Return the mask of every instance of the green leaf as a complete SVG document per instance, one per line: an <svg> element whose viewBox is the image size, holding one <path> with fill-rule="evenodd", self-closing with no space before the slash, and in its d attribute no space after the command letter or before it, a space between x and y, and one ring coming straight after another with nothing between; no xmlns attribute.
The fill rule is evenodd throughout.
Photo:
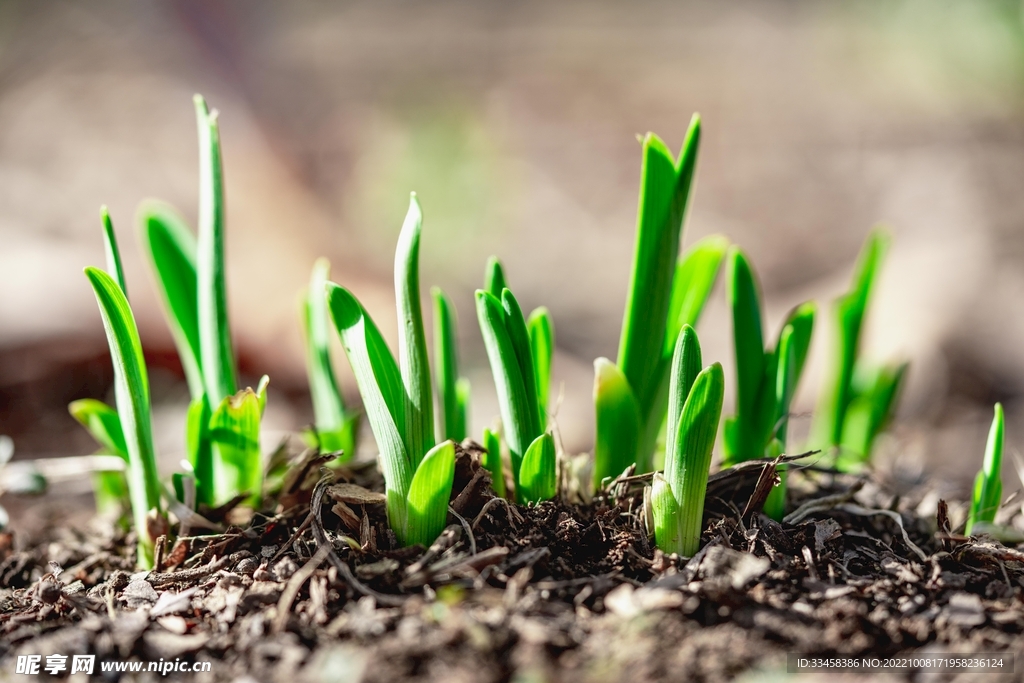
<svg viewBox="0 0 1024 683"><path fill-rule="evenodd" d="M651 502L655 526L655 543L663 552L681 554L683 545L682 529L680 525L681 515L680 506L673 493L672 488L660 472L655 472L653 477Z"/></svg>
<svg viewBox="0 0 1024 683"><path fill-rule="evenodd" d="M664 354L671 355L678 334L683 325L696 326L701 313L714 285L722 261L729 247L729 240L723 236L713 235L699 241L687 250L679 259L673 279Z"/></svg>
<svg viewBox="0 0 1024 683"><path fill-rule="evenodd" d="M340 464L351 459L354 454L355 421L346 411L333 368L330 350L330 325L326 294L326 288L330 271L330 265L327 259L319 259L314 266L308 291L304 300L303 317L307 347L307 371L314 413L314 423L318 437L318 444L323 452L343 451L343 455L335 460L335 464Z"/></svg>
<svg viewBox="0 0 1024 683"><path fill-rule="evenodd" d="M138 561L144 568L152 565L154 539L150 537L147 517L152 509L161 514L159 482L153 445L148 380L141 344L132 311L121 289L109 275L101 270L89 267L84 271L92 286L100 309L114 367L116 405L125 440L129 466L128 477L134 524L139 538Z"/></svg>
<svg viewBox="0 0 1024 683"><path fill-rule="evenodd" d="M670 381L667 425L678 425L686 401L690 394L694 382L702 369L702 356L698 338L694 329L688 325L684 325L678 337L673 354ZM675 452L677 434L675 429L669 429L666 434L666 453Z"/></svg>
<svg viewBox="0 0 1024 683"><path fill-rule="evenodd" d="M539 307L530 314L527 322L535 379L539 416L539 425L542 429L546 427L548 422L547 407L549 398L551 369L554 350L555 346L553 321L547 308Z"/></svg>
<svg viewBox="0 0 1024 683"><path fill-rule="evenodd" d="M758 416L762 412L761 389L766 375L760 291L751 266L745 254L734 245L728 252L728 280L727 295L732 312L737 384L735 442L727 441L726 461L732 463L762 456L763 448L757 430Z"/></svg>
<svg viewBox="0 0 1024 683"><path fill-rule="evenodd" d="M405 421L405 392L400 372L392 354L372 319L354 296L343 288L330 282L327 286L328 305L356 379L369 423L379 449L388 497L388 515L392 529L404 529L406 522L406 500L415 470L407 453L407 447L402 437Z"/></svg>
<svg viewBox="0 0 1024 683"><path fill-rule="evenodd" d="M400 535L399 540L403 545L413 545L418 544L429 546L443 531L446 523L449 500L453 483L455 460L455 452L454 443L449 440L435 446L425 455L416 471L411 484L408 496L408 521L405 533Z"/></svg>
<svg viewBox="0 0 1024 683"><path fill-rule="evenodd" d="M119 416L115 410L104 403L94 399L80 399L69 404L68 408L70 413L109 454L119 456L128 462L128 454Z"/></svg>
<svg viewBox="0 0 1024 683"><path fill-rule="evenodd" d="M781 443L785 451L790 406L802 373L810 346L817 306L812 302L806 302L792 311L782 329L777 346L778 367L775 377L775 396L776 414L774 420L775 436Z"/></svg>
<svg viewBox="0 0 1024 683"><path fill-rule="evenodd" d="M786 507L786 476L785 465L780 464L777 469L777 474L779 478L779 484L773 487L764 503L763 510L764 514L776 521L781 522L784 518ZM766 452L765 457L775 458L784 452L783 443L778 439L772 439Z"/></svg>
<svg viewBox="0 0 1024 683"><path fill-rule="evenodd" d="M993 522L1000 505L1002 496L1001 463L1004 444L1004 412L1001 403L995 403L994 415L987 441L982 469L977 476L965 533L970 536L974 524L981 522Z"/></svg>
<svg viewBox="0 0 1024 683"><path fill-rule="evenodd" d="M538 435L535 426L536 404L532 397L527 394L523 374L506 325L506 313L497 299L483 290L477 290L476 297L478 318L495 384L513 470L513 479L518 480L521 460L530 444Z"/></svg>
<svg viewBox="0 0 1024 683"><path fill-rule="evenodd" d="M197 94L194 98L199 136L200 179L199 222L197 249L197 283L200 354L205 389L211 405L220 403L224 398L236 394L235 360L230 331L225 277L223 172L217 111L209 111L203 98Z"/></svg>
<svg viewBox="0 0 1024 683"><path fill-rule="evenodd" d="M262 491L263 471L259 441L261 412L259 396L252 389L248 388L222 400L210 419L209 434L213 455L214 505L221 505L240 493L248 493L246 503L258 507Z"/></svg>
<svg viewBox="0 0 1024 683"><path fill-rule="evenodd" d="M483 444L485 451L483 458L483 464L491 474L492 488L499 498L507 497L502 464L500 437L497 433L485 428L483 432Z"/></svg>
<svg viewBox="0 0 1024 683"><path fill-rule="evenodd" d="M687 208L700 138L700 117L695 115L690 125L677 164L661 139L650 133L643 139L643 159L634 261L621 335L617 365L628 380L640 404L642 414L647 414L657 394L660 383L659 365L666 345L667 322L684 216Z"/></svg>
<svg viewBox="0 0 1024 683"><path fill-rule="evenodd" d="M604 479L620 476L636 459L638 439L640 432L640 412L638 404L628 381L616 365L606 358L598 358L595 362L594 400L596 413L596 435L594 451L595 466L594 473L594 489L599 489Z"/></svg>
<svg viewBox="0 0 1024 683"><path fill-rule="evenodd" d="M169 205L148 199L139 206L138 215L142 244L152 267L171 330L193 400L205 392L201 369L199 336L196 261L196 239L179 213Z"/></svg>
<svg viewBox="0 0 1024 683"><path fill-rule="evenodd" d="M530 337L522 311L512 292L506 288L502 292L501 301L505 313L504 322L520 369L527 400L532 408L531 415L531 420L528 426L523 426L532 435L540 435L542 420L539 410L535 365L532 354Z"/></svg>
<svg viewBox="0 0 1024 683"><path fill-rule="evenodd" d="M215 498L214 481L213 449L210 436L211 409L204 393L190 402L186 417L186 446L189 462L195 475L197 502L213 506Z"/></svg>
<svg viewBox="0 0 1024 683"><path fill-rule="evenodd" d="M414 469L426 452L435 445L434 434L431 382L420 299L418 258L422 215L415 193L411 193L410 206L399 237L395 258L395 284L399 321L399 365L405 389L406 407L404 432L406 449Z"/></svg>
<svg viewBox="0 0 1024 683"><path fill-rule="evenodd" d="M114 471L99 471L92 474L94 499L98 516L116 520L121 517L124 501L128 499L128 488L124 472Z"/></svg>
<svg viewBox="0 0 1024 683"><path fill-rule="evenodd" d="M259 381L256 391L261 418L265 411L267 396L267 391L269 384L269 375L263 375Z"/></svg>
<svg viewBox="0 0 1024 683"><path fill-rule="evenodd" d="M521 504L535 503L551 499L556 495L557 477L556 452L553 438L550 433L544 433L536 438L531 444L523 458L518 479L516 483L516 500Z"/></svg>
<svg viewBox="0 0 1024 683"><path fill-rule="evenodd" d="M712 453L721 414L725 386L724 375L720 364L716 363L705 369L697 376L684 406L678 423L675 427L677 435L673 450L666 453L665 478L672 488L673 494L680 506L680 524L681 545L678 550L662 548L667 552L677 552L685 556L692 556L698 550L702 528L703 510Z"/></svg>
<svg viewBox="0 0 1024 683"><path fill-rule="evenodd" d="M863 362L856 363L849 391L850 401L845 412L839 457L836 464L842 471L856 471L869 461L875 440L891 421L908 364L876 366Z"/></svg>
<svg viewBox="0 0 1024 683"><path fill-rule="evenodd" d="M120 252L112 223L109 214L108 208L104 205L100 210L101 220L103 228L106 265L106 271L118 283L127 300L128 295L126 285Z"/></svg>
<svg viewBox="0 0 1024 683"><path fill-rule="evenodd" d="M460 377L456 382L456 398L457 408L455 417L456 421L454 433L463 435L463 440L468 432L469 418L469 408L471 401L471 385L469 380L464 377Z"/></svg>
<svg viewBox="0 0 1024 683"><path fill-rule="evenodd" d="M500 301L502 290L507 288L507 282L504 273L503 267L499 259L492 255L487 262L485 272L485 281L484 290L489 293Z"/></svg>
<svg viewBox="0 0 1024 683"><path fill-rule="evenodd" d="M431 289L434 306L434 350L435 354L434 369L440 405L438 440L450 439L460 443L466 436L466 430L464 410L468 401L460 402L458 385L459 381L456 310L448 296L438 286Z"/></svg>
<svg viewBox="0 0 1024 683"><path fill-rule="evenodd" d="M861 329L872 289L890 240L886 232L876 228L869 236L859 256L850 291L837 299L832 306L837 330L833 343L834 351L826 376L826 386L819 399L812 423L811 444L816 447L825 448L841 445L847 410L854 398L851 391L851 384L859 349Z"/></svg>

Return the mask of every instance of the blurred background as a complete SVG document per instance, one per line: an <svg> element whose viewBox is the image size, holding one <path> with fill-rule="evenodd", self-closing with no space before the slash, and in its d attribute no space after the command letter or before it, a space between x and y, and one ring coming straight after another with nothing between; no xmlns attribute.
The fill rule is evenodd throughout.
<svg viewBox="0 0 1024 683"><path fill-rule="evenodd" d="M685 244L721 232L748 250L763 282L771 338L788 308L810 297L826 303L845 289L860 245L873 224L887 224L895 238L873 305L865 346L870 357L912 361L897 426L883 450L937 476L946 495L965 495L981 459L993 401L1006 402L1009 451L1024 439L1024 121L1024 17L1020 1L893 0L847 3L817 1L557 3L523 1L334 3L208 0L0 2L0 431L14 437L18 459L91 452L96 446L67 414L67 402L86 396L112 400L112 373L97 307L80 269L103 262L98 207L108 203L126 262L127 280L151 368L158 446L169 472L181 456L187 390L137 237L135 208L147 196L169 200L195 221L198 175L192 94L199 91L220 111L228 198L228 269L231 315L244 379L272 376L266 446L310 421L297 302L316 256L331 258L334 278L360 296L388 337L394 339L393 248L412 189L423 204L422 282L448 290L460 312L463 362L473 385L473 434L492 422L498 410L472 303L488 255L499 254L524 309L548 305L556 323L555 387L560 393L557 422L567 451L587 451L592 442L592 362L597 356L615 357L632 256L640 162L639 134L654 130L677 150L694 110L704 117L704 136ZM731 328L720 283L699 326L706 358L731 365ZM824 318L796 408L807 414L821 384L828 328ZM351 401L358 398L341 349L335 358ZM1007 457L1006 487L1017 486Z"/></svg>

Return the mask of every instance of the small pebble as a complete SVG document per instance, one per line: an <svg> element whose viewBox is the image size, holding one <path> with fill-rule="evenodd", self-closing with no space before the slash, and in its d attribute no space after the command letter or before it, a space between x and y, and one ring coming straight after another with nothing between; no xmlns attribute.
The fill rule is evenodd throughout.
<svg viewBox="0 0 1024 683"><path fill-rule="evenodd" d="M240 574L251 575L256 571L259 566L259 562L254 558L250 557L240 560L235 568L235 571Z"/></svg>
<svg viewBox="0 0 1024 683"><path fill-rule="evenodd" d="M226 588L233 586L242 584L242 577L237 574L228 573L224 573L219 580L218 583L221 587Z"/></svg>
<svg viewBox="0 0 1024 683"><path fill-rule="evenodd" d="M37 587L36 596L39 601L45 604L55 604L61 597L62 591L62 587L60 583L52 579L44 579Z"/></svg>
<svg viewBox="0 0 1024 683"><path fill-rule="evenodd" d="M258 569L257 568L253 574L253 579L256 581L274 581L274 577L267 569L265 563L260 565Z"/></svg>
<svg viewBox="0 0 1024 683"><path fill-rule="evenodd" d="M290 557L286 556L275 564L273 571L279 581L285 581L292 577L298 570L298 567L295 561Z"/></svg>

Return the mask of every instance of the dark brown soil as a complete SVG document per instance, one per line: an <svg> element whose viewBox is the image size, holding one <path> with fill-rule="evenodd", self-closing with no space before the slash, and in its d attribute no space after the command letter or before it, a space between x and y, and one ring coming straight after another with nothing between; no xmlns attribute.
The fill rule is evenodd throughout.
<svg viewBox="0 0 1024 683"><path fill-rule="evenodd" d="M431 548L398 549L386 524L377 473L367 468L319 477L319 462L307 459L306 475L285 483L278 513L162 548L157 571L134 574L132 538L112 530L85 534L58 527L33 540L0 534L0 671L9 674L18 654L95 654L98 661L212 661L211 673L176 675L188 680L328 681L717 681L786 670L787 652L880 656L912 652L1021 652L1024 648L1024 552L988 539L967 539L951 533L944 502L935 516L922 516L872 481L818 472L791 475L793 499L787 521L777 524L757 512L771 474L761 463L714 477L710 490L703 548L693 559L679 561L655 550L646 533L641 480L629 478L589 504L551 502L526 508L493 498L487 475L470 452L461 453L452 503L452 524ZM214 522L228 511L205 511ZM1002 680L996 674L974 674L982 680ZM152 673L131 680L157 680Z"/></svg>

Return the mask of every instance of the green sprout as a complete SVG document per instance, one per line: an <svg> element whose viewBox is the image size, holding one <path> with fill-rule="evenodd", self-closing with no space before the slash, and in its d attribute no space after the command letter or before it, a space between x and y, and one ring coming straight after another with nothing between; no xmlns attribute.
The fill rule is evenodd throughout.
<svg viewBox="0 0 1024 683"><path fill-rule="evenodd" d="M803 370L810 344L816 311L815 303L807 302L793 309L786 318L774 347L768 350L764 348L762 319L763 309L759 286L751 264L742 250L733 246L728 253L728 298L732 310L737 383L737 415L726 419L723 433L725 464L729 465L746 460L782 454L786 449L790 405ZM765 506L765 512L775 519L782 519L785 503L785 474L780 472L780 485L774 488Z"/></svg>
<svg viewBox="0 0 1024 683"><path fill-rule="evenodd" d="M399 365L395 359L374 322L360 303L349 291L334 283L327 283L326 290L327 302L357 382L369 423L379 448L385 481L388 519L401 545L430 545L444 529L454 475L455 447L450 439L435 445L432 415L432 393L420 299L418 256L422 219L420 206L413 193L396 249L395 280L399 322Z"/></svg>
<svg viewBox="0 0 1024 683"><path fill-rule="evenodd" d="M314 430L308 436L311 443L317 445L323 453L340 453L333 463L342 464L354 456L358 424L358 415L347 411L333 368L330 349L329 313L324 293L330 274L330 263L322 257L315 263L310 281L309 289L303 300L303 320L307 349L307 370L314 413Z"/></svg>
<svg viewBox="0 0 1024 683"><path fill-rule="evenodd" d="M557 462L553 437L547 430L546 399L550 384L550 372L554 343L553 325L547 309L539 308L532 313L528 324L516 299L508 287L499 261L493 257L488 264L486 283L489 290L477 290L476 298L478 318L498 395L500 412L510 455L516 500L523 504L551 499L557 492ZM488 449L488 464L496 481L500 479L500 451Z"/></svg>
<svg viewBox="0 0 1024 683"><path fill-rule="evenodd" d="M699 548L705 498L712 454L723 404L725 383L721 364L715 363L703 369L699 342L693 327L684 325L678 337L672 358L667 420L668 428L664 473L654 473L651 499L657 545L662 551L692 557Z"/></svg>
<svg viewBox="0 0 1024 683"><path fill-rule="evenodd" d="M483 431L483 445L485 450L482 460L483 466L490 472L492 480L492 487L496 495L501 498L507 497L504 475L500 434L485 427Z"/></svg>
<svg viewBox="0 0 1024 683"><path fill-rule="evenodd" d="M104 403L94 399L80 399L68 405L70 414L85 428L101 447L99 452L120 457L128 464L128 453L119 417L117 411ZM93 488L98 514L110 517L119 517L123 508L123 503L128 497L128 487L124 472L115 471L100 471L93 474ZM127 301L127 292L120 253L114 229L106 205L100 208L107 272L119 286Z"/></svg>
<svg viewBox="0 0 1024 683"><path fill-rule="evenodd" d="M466 437L470 396L470 385L468 379L459 375L457 321L456 309L448 296L438 286L431 289L434 307L434 345L435 359L434 366L440 410L438 416L437 439L442 440L449 439L460 444Z"/></svg>
<svg viewBox="0 0 1024 683"><path fill-rule="evenodd" d="M861 331L873 287L890 240L884 230L876 229L870 234L858 259L851 289L835 301L832 309L836 325L833 359L829 367L825 391L821 394L811 427L811 445L816 448L838 450L837 465L842 470L855 470L869 462L874 441L891 420L907 367L906 363L875 368L859 356Z"/></svg>
<svg viewBox="0 0 1024 683"><path fill-rule="evenodd" d="M200 179L198 236L194 235L178 212L162 202L144 201L139 211L142 242L154 272L191 395L186 424L186 441L190 463L195 477L198 502L217 506L245 493L247 505L259 505L263 479L259 424L265 406L268 378L264 375L255 391L249 388L238 392L235 359L228 316L224 250L225 210L222 161L217 111L210 111L201 95L194 98L199 137Z"/></svg>
<svg viewBox="0 0 1024 683"><path fill-rule="evenodd" d="M1001 470L1001 463L1004 444L1004 412L1001 403L995 403L994 416L989 433L982 468L976 476L970 509L965 529L965 534L970 535L975 525L981 523L993 523L1001 502L1002 493Z"/></svg>
<svg viewBox="0 0 1024 683"><path fill-rule="evenodd" d="M595 486L599 488L603 479L620 475L625 467L635 463L638 473L650 472L654 467L658 436L664 424L668 397L670 366L675 342L683 325L696 325L713 285L729 241L717 235L703 239L678 258L681 237L695 171L701 131L700 117L694 114L677 161L659 137L650 133L643 139L643 159L634 262L621 333L617 363L601 358L595 362L594 400L596 409Z"/></svg>
<svg viewBox="0 0 1024 683"><path fill-rule="evenodd" d="M114 367L117 413L128 462L128 488L134 525L138 536L137 561L145 569L153 566L155 537L166 525L160 498L160 486L153 443L148 378L137 328L132 311L120 285L104 271L90 267L84 271L92 286L100 309Z"/></svg>

